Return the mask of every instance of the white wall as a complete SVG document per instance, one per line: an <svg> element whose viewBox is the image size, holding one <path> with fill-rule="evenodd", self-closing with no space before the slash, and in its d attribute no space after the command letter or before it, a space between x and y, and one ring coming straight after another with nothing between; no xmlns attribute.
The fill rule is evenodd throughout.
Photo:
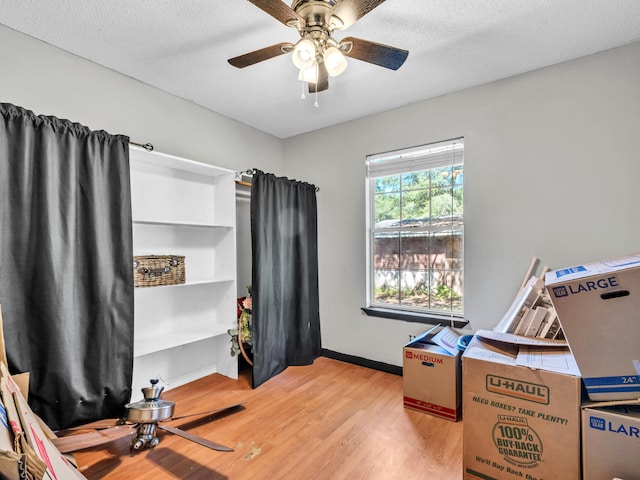
<svg viewBox="0 0 640 480"><path fill-rule="evenodd" d="M635 44L405 107L286 140L284 154L286 174L315 183L320 189L318 194L319 224L320 296L323 348L401 366L401 347L411 334L425 330L425 326L363 315L359 309L365 305L365 155L458 137L465 138L465 316L470 322L469 332L495 326L510 304L534 255L553 269L639 251L640 227L638 208L640 204L640 157L637 140L640 121L640 43ZM338 78L331 88L340 88Z"/></svg>
<svg viewBox="0 0 640 480"><path fill-rule="evenodd" d="M252 284L252 258L250 209L251 205L250 188L240 187L236 191L236 212L237 252L237 291L238 297L248 296L248 291L247 287Z"/></svg>

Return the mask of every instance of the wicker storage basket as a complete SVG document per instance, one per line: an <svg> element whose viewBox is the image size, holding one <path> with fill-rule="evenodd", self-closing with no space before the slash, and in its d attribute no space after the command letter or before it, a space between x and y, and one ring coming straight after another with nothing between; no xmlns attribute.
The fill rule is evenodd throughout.
<svg viewBox="0 0 640 480"><path fill-rule="evenodd" d="M185 257L176 255L148 255L146 256L134 256L133 266L135 287L146 287L166 285L185 284Z"/></svg>

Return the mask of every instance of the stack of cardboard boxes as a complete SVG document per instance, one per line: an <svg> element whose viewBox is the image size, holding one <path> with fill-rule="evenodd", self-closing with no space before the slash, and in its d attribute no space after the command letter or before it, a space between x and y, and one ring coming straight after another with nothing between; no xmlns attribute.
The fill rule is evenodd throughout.
<svg viewBox="0 0 640 480"><path fill-rule="evenodd" d="M464 407L464 478L471 480L514 479L545 480L557 479L570 480L640 480L640 253L625 257L543 273L546 290L539 300L532 300L531 289L535 281L525 282L512 306L494 331L477 331L462 356L437 344L441 339L429 332L406 345L404 350L405 406L452 420L460 418L460 402L451 400L453 394L461 394ZM562 328L558 335L526 335L512 333L520 321L527 318L527 311L538 310L541 301L549 312L547 318L553 320L556 314ZM444 328L441 335L452 342L457 332ZM450 397L441 399L446 391Z"/></svg>
<svg viewBox="0 0 640 480"><path fill-rule="evenodd" d="M632 480L640 478L640 383L640 253L628 256L582 265L547 273L545 281L568 343L580 369L589 399L582 407L582 444L583 478L589 480L618 478Z"/></svg>

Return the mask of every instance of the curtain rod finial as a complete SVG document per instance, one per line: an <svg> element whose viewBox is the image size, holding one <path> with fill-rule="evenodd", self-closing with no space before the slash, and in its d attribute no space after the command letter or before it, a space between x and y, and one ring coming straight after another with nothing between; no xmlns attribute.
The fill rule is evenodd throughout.
<svg viewBox="0 0 640 480"><path fill-rule="evenodd" d="M153 144L149 143L142 144L131 141L129 141L129 144L141 147L147 151L151 152L152 150L153 152L154 148Z"/></svg>

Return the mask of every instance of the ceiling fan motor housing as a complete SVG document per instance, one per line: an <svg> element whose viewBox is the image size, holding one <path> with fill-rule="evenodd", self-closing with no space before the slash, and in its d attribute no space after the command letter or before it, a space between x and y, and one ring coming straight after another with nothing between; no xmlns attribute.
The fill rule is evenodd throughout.
<svg viewBox="0 0 640 480"><path fill-rule="evenodd" d="M159 398L164 387L158 386L156 381L149 387L143 388L144 400L125 405L126 413L126 420L135 423L151 423L165 420L172 417L174 409L175 402L163 400Z"/></svg>
<svg viewBox="0 0 640 480"><path fill-rule="evenodd" d="M301 36L305 36L305 34L311 34L315 38L327 37L324 40L330 36L330 32L343 26L342 20L332 13L332 8L335 6L336 2L332 0L295 0L292 4L292 9L304 20L305 24L300 26L297 20L292 21L292 26L298 29Z"/></svg>
<svg viewBox="0 0 640 480"><path fill-rule="evenodd" d="M166 401L159 398L164 387L158 385L158 379L153 379L150 386L141 389L144 396L144 400L125 405L126 413L126 421L136 423L136 435L131 444L131 450L138 450L155 447L159 442L156 433L157 422L172 418L174 410L175 402L171 401Z"/></svg>

